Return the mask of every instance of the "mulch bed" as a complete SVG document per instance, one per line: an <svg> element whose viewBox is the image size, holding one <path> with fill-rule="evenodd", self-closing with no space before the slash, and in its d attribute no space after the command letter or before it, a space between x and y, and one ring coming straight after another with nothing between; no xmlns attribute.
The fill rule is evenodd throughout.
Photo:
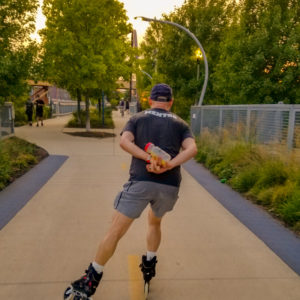
<svg viewBox="0 0 300 300"><path fill-rule="evenodd" d="M102 138L115 137L116 135L112 133L104 132L95 132L91 131L89 132L64 132L65 134L69 134L69 135L82 137L97 138Z"/></svg>

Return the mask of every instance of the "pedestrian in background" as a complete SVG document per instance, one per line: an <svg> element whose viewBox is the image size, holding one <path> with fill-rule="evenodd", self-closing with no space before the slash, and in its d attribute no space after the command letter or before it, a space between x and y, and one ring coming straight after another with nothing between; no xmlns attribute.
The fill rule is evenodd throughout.
<svg viewBox="0 0 300 300"><path fill-rule="evenodd" d="M38 94L37 96L37 100L35 101L36 107L36 116L37 126L36 124L37 128L39 125L39 121L41 122L41 126L45 125L43 123L43 112L44 102L39 96Z"/></svg>
<svg viewBox="0 0 300 300"><path fill-rule="evenodd" d="M33 104L31 98L28 98L27 102L26 103L26 108L25 112L27 116L29 126L32 126L32 122L33 110Z"/></svg>

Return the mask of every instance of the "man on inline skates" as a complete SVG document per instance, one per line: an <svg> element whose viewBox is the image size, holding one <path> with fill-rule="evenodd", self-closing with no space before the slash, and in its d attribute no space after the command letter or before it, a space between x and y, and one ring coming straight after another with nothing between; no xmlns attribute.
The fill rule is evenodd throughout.
<svg viewBox="0 0 300 300"><path fill-rule="evenodd" d="M132 155L129 181L123 185L123 191L116 196L114 204L116 211L110 229L100 244L94 260L90 265L85 275L71 284L64 293L64 299L87 299L94 294L102 277L104 266L114 253L119 241L127 231L134 220L139 217L149 203L150 207L148 214L147 249L146 255L142 255L142 261L140 266L144 276L145 284L149 282L155 275L155 266L157 262L157 253L161 240L161 221L165 213L172 210L177 200L181 180L180 165L196 155L197 149L193 136L187 124L178 116L170 112L173 103L172 90L167 84L157 84L152 89L149 101L151 108L136 114L127 122L121 134L120 147ZM171 160L163 164L161 160L153 157L143 149L150 142L159 147L171 156Z"/></svg>

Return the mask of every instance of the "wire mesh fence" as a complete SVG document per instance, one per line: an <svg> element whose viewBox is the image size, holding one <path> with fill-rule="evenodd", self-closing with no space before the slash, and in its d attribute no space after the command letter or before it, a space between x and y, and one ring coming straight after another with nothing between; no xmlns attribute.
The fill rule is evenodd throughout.
<svg viewBox="0 0 300 300"><path fill-rule="evenodd" d="M2 106L0 106L0 139L2 139L5 137L9 136L14 133L14 112L12 103L6 103Z"/></svg>
<svg viewBox="0 0 300 300"><path fill-rule="evenodd" d="M52 108L52 115L55 116L63 115L72 113L76 111L77 111L77 103L76 101L68 100L60 100L52 99L51 110ZM81 109L85 109L85 103L83 102L82 101L80 105Z"/></svg>
<svg viewBox="0 0 300 300"><path fill-rule="evenodd" d="M224 129L230 132L231 134L252 142L264 144L275 143L284 144L291 148L300 148L300 105L292 105L276 104L274 105L254 105L200 106L193 106L191 109L191 125L193 132L196 136L201 134L205 129L217 133L221 135Z"/></svg>

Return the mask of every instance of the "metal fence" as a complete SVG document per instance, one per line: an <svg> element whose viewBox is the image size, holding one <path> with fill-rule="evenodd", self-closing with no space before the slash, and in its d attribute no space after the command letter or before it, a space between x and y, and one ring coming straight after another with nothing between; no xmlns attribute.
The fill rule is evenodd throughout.
<svg viewBox="0 0 300 300"><path fill-rule="evenodd" d="M223 129L227 130L233 135L237 135L253 142L266 144L271 143L276 143L285 144L290 148L300 148L300 105L292 105L276 104L274 105L234 105L220 106L216 105L208 106L193 106L191 109L191 125L193 133L197 136L205 129L222 135Z"/></svg>
<svg viewBox="0 0 300 300"><path fill-rule="evenodd" d="M2 106L0 106L0 139L2 139L5 137L7 137L14 133L14 113L13 104L11 103L6 103Z"/></svg>
<svg viewBox="0 0 300 300"><path fill-rule="evenodd" d="M68 114L70 114L76 111L77 111L77 102L75 101L61 100L57 101L56 99L52 99L52 104L50 104L52 112L52 116L58 116ZM82 101L80 105L81 109L85 109L85 103L83 102Z"/></svg>

